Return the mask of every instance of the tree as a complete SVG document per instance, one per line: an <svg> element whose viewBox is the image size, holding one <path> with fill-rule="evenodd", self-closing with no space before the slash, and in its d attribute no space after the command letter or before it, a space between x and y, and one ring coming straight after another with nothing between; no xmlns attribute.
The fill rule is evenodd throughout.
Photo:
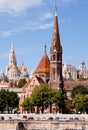
<svg viewBox="0 0 88 130"><path fill-rule="evenodd" d="M72 108L76 110L76 113L80 112L78 111L82 112L83 110L83 98L84 96L83 95L79 93L80 94L76 94L74 98L72 100Z"/></svg>
<svg viewBox="0 0 88 130"><path fill-rule="evenodd" d="M20 81L19 81L17 86L18 88L22 88L25 84L26 83L26 79L20 79Z"/></svg>
<svg viewBox="0 0 88 130"><path fill-rule="evenodd" d="M29 111L31 107L30 98L27 98L22 102L21 107L25 108L23 109L28 112Z"/></svg>
<svg viewBox="0 0 88 130"><path fill-rule="evenodd" d="M40 85L35 87L31 95L30 99L33 106L38 106L41 110L42 114L43 113L45 108L47 108L50 104L51 102L52 104L52 100L51 97L52 97L54 92L53 89L52 89L45 84L40 84Z"/></svg>
<svg viewBox="0 0 88 130"><path fill-rule="evenodd" d="M2 114L5 110L6 111L9 112L7 113L12 112L12 110L17 108L19 103L19 98L17 94L18 93L12 92L10 92L2 89L1 91L0 89L0 110Z"/></svg>
<svg viewBox="0 0 88 130"><path fill-rule="evenodd" d="M72 100L67 99L65 102L65 106L66 114L69 113L67 114L72 113Z"/></svg>
<svg viewBox="0 0 88 130"><path fill-rule="evenodd" d="M11 111L12 113L12 110L17 108L19 104L19 98L17 94L18 93L16 93L12 91L7 93L9 94L7 95L8 97L7 96L8 102L8 112Z"/></svg>
<svg viewBox="0 0 88 130"><path fill-rule="evenodd" d="M62 108L66 109L65 108L66 96L63 94L61 90L56 90L53 98L55 98L53 100L53 104L54 102L59 109L60 110L58 111L63 113Z"/></svg>
<svg viewBox="0 0 88 130"><path fill-rule="evenodd" d="M86 96L83 98L83 111L85 114L85 111L88 115L88 95L84 95Z"/></svg>
<svg viewBox="0 0 88 130"><path fill-rule="evenodd" d="M0 110L2 114L5 110L6 106L6 92L3 88L1 91L0 89Z"/></svg>
<svg viewBox="0 0 88 130"><path fill-rule="evenodd" d="M77 85L77 86L73 88L73 94L72 92L74 98L75 96L75 95L80 93L81 94L86 95L84 94L88 94L88 88L82 85Z"/></svg>

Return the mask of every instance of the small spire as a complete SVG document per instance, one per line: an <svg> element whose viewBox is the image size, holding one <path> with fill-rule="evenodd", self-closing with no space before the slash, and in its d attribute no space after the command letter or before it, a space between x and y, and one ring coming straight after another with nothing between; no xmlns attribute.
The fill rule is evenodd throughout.
<svg viewBox="0 0 88 130"><path fill-rule="evenodd" d="M45 55L46 53L46 47L47 47L45 43Z"/></svg>

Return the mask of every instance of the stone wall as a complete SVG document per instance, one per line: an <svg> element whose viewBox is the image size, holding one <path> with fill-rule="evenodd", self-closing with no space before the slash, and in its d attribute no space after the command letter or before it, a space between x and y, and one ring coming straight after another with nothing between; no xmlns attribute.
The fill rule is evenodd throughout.
<svg viewBox="0 0 88 130"><path fill-rule="evenodd" d="M63 114L18 114L20 115L16 114L0 114L0 116L8 117L12 117L13 120L6 120L0 121L0 130L88 130L88 115L86 114L65 114L67 115ZM53 117L55 120L55 117L58 117L63 119L78 118L78 120L61 120L63 121L59 120L60 121L52 120L48 120L49 117ZM33 120L23 120L23 118L22 118L24 115L28 117L26 118L30 117L32 117L35 119Z"/></svg>
<svg viewBox="0 0 88 130"><path fill-rule="evenodd" d="M63 122L59 121L49 121L45 120L47 121L0 121L0 130L88 130L88 122L86 121L61 121Z"/></svg>

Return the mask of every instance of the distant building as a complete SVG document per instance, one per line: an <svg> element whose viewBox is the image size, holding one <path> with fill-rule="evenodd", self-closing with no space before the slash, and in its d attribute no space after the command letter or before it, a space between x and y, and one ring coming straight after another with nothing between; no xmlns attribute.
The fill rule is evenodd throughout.
<svg viewBox="0 0 88 130"><path fill-rule="evenodd" d="M69 65L68 66L65 62L65 64L63 64L63 69L62 73L64 80L77 80L77 70L75 66Z"/></svg>
<svg viewBox="0 0 88 130"><path fill-rule="evenodd" d="M80 66L79 64L78 74L78 78L81 78L88 79L88 70L86 69L86 65L84 61L81 61Z"/></svg>
<svg viewBox="0 0 88 130"><path fill-rule="evenodd" d="M14 46L12 42L10 53L9 56L9 64L6 69L6 74L9 82L10 81L16 81L17 82L21 79L25 78L27 81L29 77L28 73L28 69L26 68L25 67L23 63L22 65L18 67L17 65L16 54L15 56Z"/></svg>

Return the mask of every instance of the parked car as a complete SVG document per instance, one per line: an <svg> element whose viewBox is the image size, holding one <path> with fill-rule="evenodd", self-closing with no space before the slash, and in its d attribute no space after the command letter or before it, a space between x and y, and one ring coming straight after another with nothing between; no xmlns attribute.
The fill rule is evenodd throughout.
<svg viewBox="0 0 88 130"><path fill-rule="evenodd" d="M48 120L53 120L53 117L49 117Z"/></svg>
<svg viewBox="0 0 88 130"><path fill-rule="evenodd" d="M2 116L0 116L0 121L4 120L4 117Z"/></svg>
<svg viewBox="0 0 88 130"><path fill-rule="evenodd" d="M28 120L34 120L34 118L33 117L29 117Z"/></svg>
<svg viewBox="0 0 88 130"><path fill-rule="evenodd" d="M59 117L55 117L54 121L55 119L57 122L60 118Z"/></svg>
<svg viewBox="0 0 88 130"><path fill-rule="evenodd" d="M13 118L9 116L5 116L4 120L11 121L12 119Z"/></svg>

